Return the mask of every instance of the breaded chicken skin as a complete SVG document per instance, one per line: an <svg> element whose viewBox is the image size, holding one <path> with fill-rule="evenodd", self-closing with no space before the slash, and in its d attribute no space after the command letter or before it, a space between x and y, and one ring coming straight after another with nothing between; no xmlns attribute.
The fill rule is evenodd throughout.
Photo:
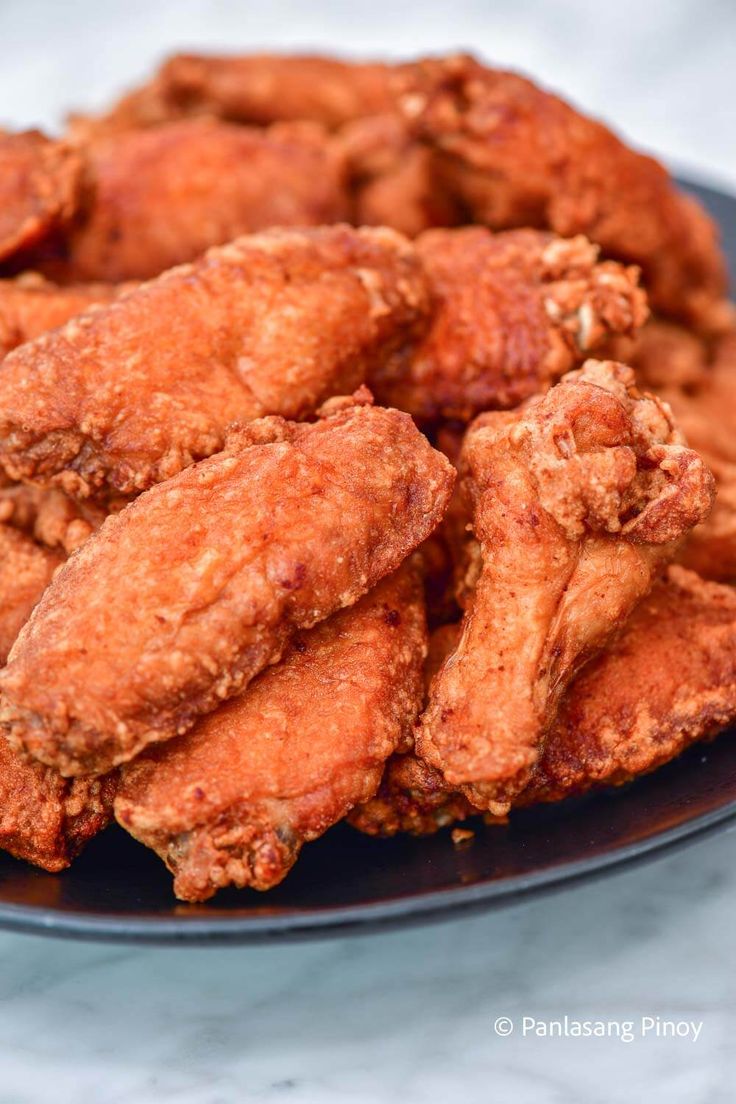
<svg viewBox="0 0 736 1104"><path fill-rule="evenodd" d="M10 483L0 487L0 523L5 523L31 536L38 542L48 548L61 550L70 555L102 524L108 512L92 503L78 502L70 498L57 488L42 488L30 484ZM114 502L109 504L109 512L116 512L126 503Z"/></svg>
<svg viewBox="0 0 736 1104"><path fill-rule="evenodd" d="M155 849L175 875L175 894L185 900L204 900L227 884L266 890L282 880L296 860L303 843L315 839L376 790L386 758L409 737L422 703L422 666L427 646L420 576L408 562L355 605L295 638L279 664L262 673L244 692L201 721L185 736L144 753L124 768L114 811L120 824L142 842Z"/></svg>
<svg viewBox="0 0 736 1104"><path fill-rule="evenodd" d="M576 796L597 787L623 784L668 762L695 741L710 738L736 718L736 590L704 581L692 572L673 564L631 615L620 635L595 659L585 667L567 691L540 758L526 786L514 800L514 808ZM376 797L351 812L350 823L367 834L386 836L402 831L417 835L428 834L478 812L460 793L449 790L441 774L409 752L390 758Z"/></svg>
<svg viewBox="0 0 736 1104"><path fill-rule="evenodd" d="M427 312L425 280L410 244L390 230L338 227L272 232L242 238L209 252L194 265L176 268L109 305L73 319L62 328L17 348L5 358L0 375L0 461L12 478L59 486L77 498L132 496L222 448L226 425L274 413L293 418L308 416L330 395L349 392L362 383L367 370L412 334Z"/></svg>
<svg viewBox="0 0 736 1104"><path fill-rule="evenodd" d="M416 745L420 755L477 806L498 815L506 812L527 781L540 754L563 692L583 664L602 647L650 587L657 569L672 556L677 541L710 511L714 480L699 457L681 444L667 406L636 391L632 370L615 362L591 362L567 376L546 395L515 411L480 416L463 443L464 490L472 507L474 532L482 561L477 585L464 619L460 643L434 679Z"/></svg>
<svg viewBox="0 0 736 1104"><path fill-rule="evenodd" d="M662 394L668 399L689 442L704 458L714 474L716 485L716 498L712 512L705 521L694 529L678 556L678 561L709 579L721 581L736 581L736 333L718 341L700 386L688 392L674 388L662 389Z"/></svg>
<svg viewBox="0 0 736 1104"><path fill-rule="evenodd" d="M95 305L111 301L124 291L132 289L133 285L118 285L97 283L60 286L35 273L27 273L14 279L0 280L0 359L15 347L65 323L71 318Z"/></svg>
<svg viewBox="0 0 736 1104"><path fill-rule="evenodd" d="M20 630L27 620L63 560L63 556L39 545L28 536L5 524L0 524L0 666L5 663L9 652Z"/></svg>
<svg viewBox="0 0 736 1104"><path fill-rule="evenodd" d="M57 872L66 868L92 837L106 827L112 817L112 802L117 782L116 776L73 780L63 779L56 771L33 760L11 746L0 735L0 849L50 872Z"/></svg>
<svg viewBox="0 0 736 1104"><path fill-rule="evenodd" d="M674 565L633 613L620 638L582 672L566 697L543 754L517 804L560 800L598 786L622 784L671 760L693 742L716 734L736 718L736 590L702 580L694 573Z"/></svg>
<svg viewBox="0 0 736 1104"><path fill-rule="evenodd" d="M0 129L0 262L8 260L34 247L65 227L76 211L80 196L82 162L77 152L67 143L53 141L37 131L10 133Z"/></svg>
<svg viewBox="0 0 736 1104"><path fill-rule="evenodd" d="M344 221L349 215L341 155L318 125L287 124L265 131L231 125L211 119L194 119L104 138L82 147L91 184L90 197L73 229L67 237L64 262L49 268L50 274L77 281L103 280L112 282L153 277L172 266L195 259L207 249L241 235L277 226L310 226Z"/></svg>
<svg viewBox="0 0 736 1104"><path fill-rule="evenodd" d="M242 690L261 669L280 658L291 636L355 602L417 547L441 519L452 489L454 471L442 454L434 451L407 414L371 407L334 403L334 411L315 424L296 424L270 417L232 434L227 450L150 490L103 525L61 569L18 641L0 678L1 718L12 742L65 774L101 773L132 758L147 745L187 732L199 717Z"/></svg>
<svg viewBox="0 0 736 1104"><path fill-rule="evenodd" d="M238 56L181 54L169 58L150 82L128 94L103 118L77 120L76 131L93 130L115 132L126 129L158 125L171 119L203 114L235 122L265 126L275 122L308 119L332 128L360 117L381 113L392 107L393 99L390 90L392 67L378 63L352 63L318 55L286 56L255 54Z"/></svg>
<svg viewBox="0 0 736 1104"><path fill-rule="evenodd" d="M436 152L443 185L464 204L472 219L498 230L522 226L548 228L566 237L582 234L601 246L606 256L641 265L651 302L658 311L708 330L717 330L733 318L733 310L726 300L726 271L714 225L697 202L679 191L661 164L628 148L609 130L518 75L488 68L467 55L426 60L403 68L401 106L415 133Z"/></svg>
<svg viewBox="0 0 736 1104"><path fill-rule="evenodd" d="M453 230L430 230L416 239L417 252L428 274L433 303L432 326L416 348L404 347L370 374L369 383L379 402L407 410L420 420L447 418L467 421L483 410L513 407L532 395L545 390L563 374L581 364L591 353L604 351L611 337L633 337L647 318L646 298L637 283L637 271L612 262L597 263L598 249L581 236L570 241L530 229L494 234L480 226Z"/></svg>

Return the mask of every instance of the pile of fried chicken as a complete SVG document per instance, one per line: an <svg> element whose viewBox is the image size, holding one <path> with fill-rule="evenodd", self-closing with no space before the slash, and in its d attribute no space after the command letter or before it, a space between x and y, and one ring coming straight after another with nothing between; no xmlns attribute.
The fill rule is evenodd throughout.
<svg viewBox="0 0 736 1104"><path fill-rule="evenodd" d="M200 902L227 885L265 890L283 880L305 844L343 820L370 835L429 833L479 815L501 823L518 808L629 781L724 728L736 717L736 463L736 320L714 224L657 163L532 82L461 55L395 65L259 55L175 57L103 116L72 116L63 137L0 131L0 813L0 847L49 871L61 871L112 818L165 861L180 899Z"/></svg>

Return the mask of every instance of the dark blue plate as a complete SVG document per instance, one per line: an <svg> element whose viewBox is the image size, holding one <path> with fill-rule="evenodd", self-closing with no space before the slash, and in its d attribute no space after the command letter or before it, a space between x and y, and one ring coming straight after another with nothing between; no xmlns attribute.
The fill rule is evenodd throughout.
<svg viewBox="0 0 736 1104"><path fill-rule="evenodd" d="M117 941L237 943L348 934L384 926L413 923L499 905L672 850L722 828L736 817L736 743L725 733L715 743L694 748L664 768L622 789L514 814L508 827L486 827L478 820L474 842L465 849L455 849L447 831L426 839L371 840L342 825L307 847L283 885L267 893L227 890L205 905L193 906L175 902L169 875L157 857L114 826L93 841L71 870L52 876L0 854L0 927L28 932ZM736 199L706 187L691 186L719 221L733 272L736 268Z"/></svg>

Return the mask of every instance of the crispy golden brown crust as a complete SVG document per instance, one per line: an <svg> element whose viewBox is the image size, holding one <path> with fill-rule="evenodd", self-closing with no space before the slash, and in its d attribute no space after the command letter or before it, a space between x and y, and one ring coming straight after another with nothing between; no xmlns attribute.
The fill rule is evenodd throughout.
<svg viewBox="0 0 736 1104"><path fill-rule="evenodd" d="M373 797L353 809L347 819L352 826L368 835L386 837L401 832L417 835L431 834L441 828L478 812L460 792L449 790L441 773L409 750L392 755L386 764L378 790ZM449 654L455 650L460 636L460 624L445 624L431 633L424 673L426 689Z"/></svg>
<svg viewBox="0 0 736 1104"><path fill-rule="evenodd" d="M464 621L460 643L435 678L417 742L419 754L480 808L502 815L526 783L556 712L561 694L583 664L623 622L649 588L656 570L673 552L673 543L706 515L712 503L712 477L698 456L680 444L668 407L635 391L632 369L612 362L591 362L518 412L482 415L464 440L465 491L473 507L473 527L483 560L480 577Z"/></svg>
<svg viewBox="0 0 736 1104"><path fill-rule="evenodd" d="M50 272L65 279L117 281L153 277L172 266L195 259L207 249L241 235L274 226L310 226L344 221L349 215L343 159L337 148L327 142L325 132L315 124L290 124L263 131L205 119L193 119L101 139L82 146L92 187L83 213L67 239L64 264L51 265Z"/></svg>
<svg viewBox="0 0 736 1104"><path fill-rule="evenodd" d="M38 545L29 537L5 524L0 524L0 665L4 664L15 639L45 590L64 557Z"/></svg>
<svg viewBox="0 0 736 1104"><path fill-rule="evenodd" d="M408 563L353 606L296 639L279 664L263 673L246 691L203 720L181 739L147 752L125 767L115 808L117 820L139 840L156 850L174 873L177 897L202 901L227 884L267 889L283 879L296 859L303 842L313 840L375 792L386 759L410 734L422 702L422 666L427 647L420 574Z"/></svg>
<svg viewBox="0 0 736 1104"><path fill-rule="evenodd" d="M63 228L75 213L80 197L82 162L76 151L68 143L52 141L37 131L10 133L0 130L0 261L5 261L37 245L51 234Z"/></svg>
<svg viewBox="0 0 736 1104"><path fill-rule="evenodd" d="M401 106L415 133L438 152L443 184L469 209L473 219L498 230L522 225L549 228L566 237L581 233L602 246L607 255L641 265L652 303L659 311L709 329L719 329L734 313L726 300L726 272L713 223L694 200L677 191L665 170L655 161L628 148L607 129L516 74L489 69L467 55L426 60L403 68Z"/></svg>
<svg viewBox="0 0 736 1104"><path fill-rule="evenodd" d="M621 784L672 759L692 742L713 735L736 717L736 590L704 581L692 572L673 565L631 617L619 639L583 671L566 697L543 754L517 804L559 800L597 786Z"/></svg>
<svg viewBox="0 0 736 1104"><path fill-rule="evenodd" d="M335 146L344 157L352 202L351 221L358 225L388 225L413 238L429 228L455 226L463 221L461 210L439 185L434 167L434 153L413 139L400 115L395 112L361 117L343 127L334 138Z"/></svg>
<svg viewBox="0 0 736 1104"><path fill-rule="evenodd" d="M449 788L442 774L413 753L393 755L386 766L378 791L374 797L353 809L348 815L347 820L353 827L370 836L389 837L401 832L417 836L428 835L478 813L478 809L473 806L464 795Z"/></svg>
<svg viewBox="0 0 736 1104"><path fill-rule="evenodd" d="M65 323L74 316L96 305L109 302L125 290L131 290L133 285L118 285L99 283L59 286L36 273L26 273L14 279L0 280L0 359L15 347Z"/></svg>
<svg viewBox="0 0 736 1104"><path fill-rule="evenodd" d="M28 484L10 483L0 487L0 522L8 524L32 536L34 540L51 549L57 549L70 554L83 544L88 537L99 528L109 512L117 512L127 503L123 501L111 502L106 510L89 503L81 503L71 499L57 488L43 488Z"/></svg>
<svg viewBox="0 0 736 1104"><path fill-rule="evenodd" d="M710 375L711 361L710 343L691 329L655 316L651 318L643 328L628 356L622 358L635 369L638 382L645 387L668 392L672 389L691 391L707 384Z"/></svg>
<svg viewBox="0 0 736 1104"><path fill-rule="evenodd" d="M108 824L112 814L112 802L117 780L112 774L101 778L68 780L62 778L57 772L31 759L13 748L0 735L0 849L51 872L57 872L67 867L88 841Z"/></svg>
<svg viewBox="0 0 736 1104"><path fill-rule="evenodd" d="M728 581L736 579L736 335L730 335L718 342L699 386L691 389L663 388L661 393L667 397L689 442L703 457L713 472L716 483L716 498L713 510L707 519L694 529L678 555L678 561L711 580Z"/></svg>
<svg viewBox="0 0 736 1104"><path fill-rule="evenodd" d="M568 240L528 229L494 235L482 226L455 230L432 230L420 236L415 247L428 275L434 304L431 329L416 348L405 347L370 374L369 383L380 402L407 410L420 420L447 418L467 421L483 410L513 407L530 396L544 390L567 371L581 364L592 352L602 352L611 336L632 337L648 316L644 292L637 285L637 271L611 262L597 263L597 248L581 237Z"/></svg>
<svg viewBox="0 0 736 1104"><path fill-rule="evenodd" d="M425 316L427 305L424 277L410 244L390 230L339 227L273 232L242 238L210 252L195 265L176 268L103 308L75 318L60 329L23 345L5 358L0 379L0 460L13 478L60 486L75 497L133 495L221 448L227 423L274 413L297 418L311 414L330 395L348 392L361 383L368 368L409 337Z"/></svg>
<svg viewBox="0 0 736 1104"><path fill-rule="evenodd" d="M736 590L701 580L695 573L672 565L630 616L620 635L583 670L567 691L540 758L524 790L514 800L514 808L565 799L598 787L623 784L666 763L694 742L711 737L736 718ZM377 795L349 815L351 824L370 835L393 835L400 831L424 835L478 812L461 794L449 790L440 773L410 753L390 758Z"/></svg>
<svg viewBox="0 0 736 1104"><path fill-rule="evenodd" d="M441 520L455 477L450 464L419 434L409 416L395 411L337 403L332 414L316 424L299 425L266 418L234 434L227 450L149 491L103 526L63 567L16 644L0 680L3 692L2 717L12 741L66 774L101 773L137 754L145 746L184 732L220 702L240 692L264 666L278 659L293 631L307 628L355 601L400 563Z"/></svg>
<svg viewBox="0 0 736 1104"><path fill-rule="evenodd" d="M378 63L349 63L331 57L258 55L232 56L182 54L170 57L146 85L128 94L104 117L96 120L82 117L75 122L76 133L107 132L156 125L181 117L204 114L238 123L265 125L286 120L313 120L331 128L360 117L384 112L394 104L391 93L392 67Z"/></svg>

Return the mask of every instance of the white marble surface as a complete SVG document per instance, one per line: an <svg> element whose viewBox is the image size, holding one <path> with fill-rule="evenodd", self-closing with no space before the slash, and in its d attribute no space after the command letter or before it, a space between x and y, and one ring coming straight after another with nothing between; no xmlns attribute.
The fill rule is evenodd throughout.
<svg viewBox="0 0 736 1104"><path fill-rule="evenodd" d="M596 1104L643 1099L652 1104L727 1104L734 1099L736 1015L736 868L733 832L704 842L674 857L502 912L415 930L323 943L228 949L148 949L67 943L0 934L0 1104L112 1104L265 1102L269 1104L373 1104L503 1100L519 1104ZM383 3L277 2L262 5L194 0L65 0L0 0L0 121L53 125L65 106L103 104L127 81L139 78L156 57L176 46L322 48L397 54L466 46L530 71L617 123L637 142L736 187L734 120L736 8L732 0L621 0L614 4L528 0ZM556 1019L570 1018L634 1021L635 1040L522 1037L521 1016ZM703 1022L698 1041L638 1036L641 1016ZM499 1015L515 1020L514 1035L497 1038L493 1025Z"/></svg>

